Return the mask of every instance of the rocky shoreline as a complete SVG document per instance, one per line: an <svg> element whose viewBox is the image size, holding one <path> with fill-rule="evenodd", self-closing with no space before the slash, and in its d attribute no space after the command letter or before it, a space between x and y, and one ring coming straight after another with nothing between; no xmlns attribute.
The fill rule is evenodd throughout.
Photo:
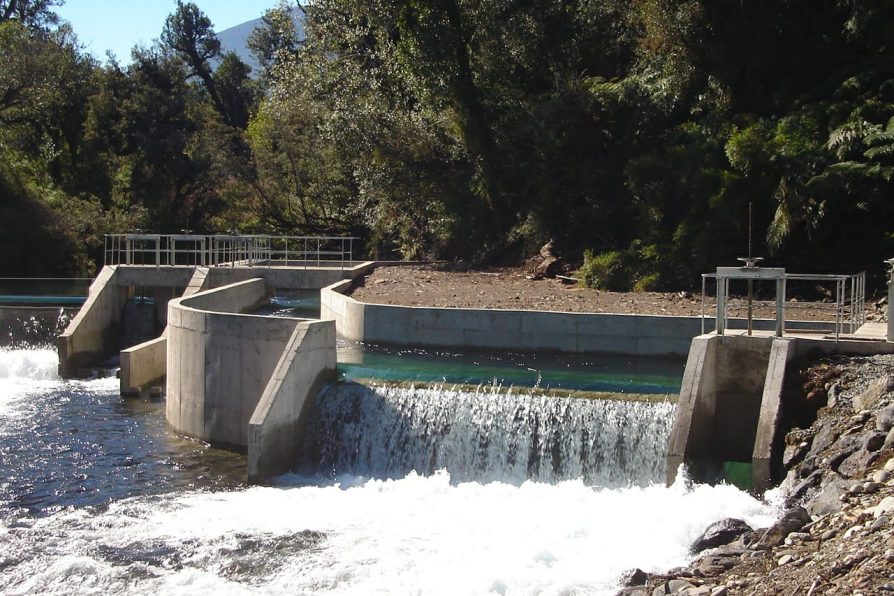
<svg viewBox="0 0 894 596"><path fill-rule="evenodd" d="M795 428L787 434L783 464L787 474L779 489L785 497L787 509L772 528L751 529L740 520L722 520L711 526L693 545L694 559L685 567L651 575L635 569L622 576L620 596L655 596L669 594L717 596L740 594L755 595L894 594L894 402L894 354L863 357L834 357L822 359L804 373L808 380L803 387L806 399L826 402L809 428Z"/></svg>

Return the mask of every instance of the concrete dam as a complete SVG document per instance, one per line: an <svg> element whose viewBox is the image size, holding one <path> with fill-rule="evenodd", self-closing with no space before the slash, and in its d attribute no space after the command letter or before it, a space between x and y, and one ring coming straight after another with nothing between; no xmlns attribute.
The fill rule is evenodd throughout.
<svg viewBox="0 0 894 596"><path fill-rule="evenodd" d="M888 350L889 344L837 323L816 331L796 322L787 324L781 306L776 321L757 321L749 334L732 330L725 315L708 322L717 330L704 334L705 318L392 307L359 303L345 294L353 280L377 265L342 257L335 265L323 263L304 252L276 260L271 240L227 239L229 253L215 262L214 252L192 248L194 263L178 264L173 248L168 263L161 263L164 250L155 247L155 262L135 264L135 235L118 255L122 263L105 267L91 288L86 304L58 340L61 375L71 376L120 348L120 392L135 395L165 383L167 421L177 431L213 444L248 452L248 480L257 483L309 463L334 469L374 469L385 475L454 467L456 472L479 468L486 477L489 463L475 464L462 458L483 449L501 463L495 476L523 478L511 470L517 465L531 478L588 477L599 483L673 481L679 464L686 464L697 479L718 480L730 462L750 465L750 483L757 491L772 484L788 409L798 406L786 398L786 376L803 356L819 353L868 353ZM655 417L674 423L666 428L649 430L625 416L603 414L573 403L547 416L556 422L535 432L529 442L513 443L501 435L522 414L468 409L470 418L485 416L496 436L475 438L472 448L467 430L460 439L449 437L460 420L437 422L440 415L424 408L428 394L372 391L342 383L320 393L336 379L336 335L357 341L401 346L544 350L571 353L607 353L637 356L688 355L677 408L661 414L652 406L641 406L646 420ZM266 316L252 313L275 289L320 290L321 320ZM319 416L341 404L351 404L339 419L366 420L352 432L367 441L345 448L353 439ZM381 422L398 410L407 415L393 417L388 437L402 442L397 456L382 456ZM661 437L643 461L625 442L645 434ZM406 419L425 418L424 430L438 441L417 443ZM476 399L441 395L440 400L460 399L446 410L457 416ZM141 310L133 306L134 295L151 296ZM189 237L193 245L210 246L214 240ZM513 408L529 399L522 394L514 396ZM519 428L507 436L529 436ZM592 461L612 461L601 468Z"/></svg>

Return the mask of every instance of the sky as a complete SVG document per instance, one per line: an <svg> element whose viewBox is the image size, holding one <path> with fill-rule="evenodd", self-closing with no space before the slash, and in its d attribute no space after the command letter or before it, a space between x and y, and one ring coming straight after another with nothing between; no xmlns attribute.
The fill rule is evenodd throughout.
<svg viewBox="0 0 894 596"><path fill-rule="evenodd" d="M70 22L81 44L98 59L105 60L106 50L111 50L122 64L130 63L130 49L137 44L149 45L160 36L166 17L176 8L176 0L65 0L64 4L55 8L55 12L63 19ZM212 21L215 31L219 32L246 21L261 17L264 11L277 6L277 0L193 0Z"/></svg>

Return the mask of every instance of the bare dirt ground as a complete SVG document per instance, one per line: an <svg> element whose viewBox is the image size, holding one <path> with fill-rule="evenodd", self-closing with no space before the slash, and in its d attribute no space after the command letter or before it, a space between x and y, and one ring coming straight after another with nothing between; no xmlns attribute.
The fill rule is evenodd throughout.
<svg viewBox="0 0 894 596"><path fill-rule="evenodd" d="M483 308L516 310L685 316L700 316L702 312L702 295L686 292L668 293L652 292L630 293L600 291L581 287L572 281L557 279L534 279L522 268L504 268L463 271L436 265L380 267L364 278L351 296L366 303L412 306L460 308ZM807 303L790 301L787 305L787 319L835 321L835 303ZM754 318L774 318L775 306L757 304ZM730 307L730 316L737 317L745 316L744 299L740 299ZM708 296L704 308L705 316L714 317L714 296Z"/></svg>

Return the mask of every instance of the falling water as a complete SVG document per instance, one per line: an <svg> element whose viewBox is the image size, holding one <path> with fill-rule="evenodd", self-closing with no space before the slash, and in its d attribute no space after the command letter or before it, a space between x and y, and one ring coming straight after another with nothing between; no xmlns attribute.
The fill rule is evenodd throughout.
<svg viewBox="0 0 894 596"><path fill-rule="evenodd" d="M588 485L612 487L660 482L664 476L664 451L674 406L669 402L553 397L522 388L508 390L492 385L465 388L440 385L424 388L362 385L347 383L335 386L320 395L309 422L304 465L321 474L353 474L384 478L400 478L413 471L426 476L445 469L454 481L501 482L520 484L527 480L550 483L581 478Z"/></svg>

